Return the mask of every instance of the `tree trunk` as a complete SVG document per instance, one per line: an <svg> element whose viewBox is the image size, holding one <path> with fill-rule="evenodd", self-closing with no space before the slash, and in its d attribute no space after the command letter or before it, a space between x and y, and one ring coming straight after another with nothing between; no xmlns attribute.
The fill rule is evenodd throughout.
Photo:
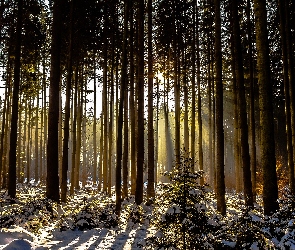
<svg viewBox="0 0 295 250"><path fill-rule="evenodd" d="M77 116L77 133L76 137L75 164L75 189L79 190L78 189L80 188L80 183L79 185L80 179L80 167L81 161L80 159L81 153L82 127L82 122L83 102L83 85L84 81L83 76L83 71L82 69L79 75L78 97Z"/></svg>
<svg viewBox="0 0 295 250"><path fill-rule="evenodd" d="M267 20L266 4L265 0L254 0L254 10L255 16L256 36L257 58L259 89L260 125L261 141L260 149L261 147L261 159L260 161L263 173L263 192L264 214L269 215L274 212L279 208L277 201L278 197L278 191L276 171L275 145L274 138L273 110L272 103L272 88L270 74L271 76L268 41Z"/></svg>
<svg viewBox="0 0 295 250"><path fill-rule="evenodd" d="M248 138L248 133L247 110L246 112L247 107L245 95L244 77L243 66L243 58L241 44L240 29L238 12L238 8L237 1L233 0L231 4L232 8L233 20L234 49L235 64L235 68L237 79L237 85L239 104L238 106L239 110L239 126L241 130L241 147L242 163L243 175L244 193L245 205L248 206L253 207L253 198L251 178L250 160Z"/></svg>
<svg viewBox="0 0 295 250"><path fill-rule="evenodd" d="M143 175L144 153L144 6L144 0L138 0L138 13L137 17L138 23L138 81L137 88L138 94L138 126L137 149L137 171L136 186L135 201L137 205L141 204L143 200Z"/></svg>
<svg viewBox="0 0 295 250"><path fill-rule="evenodd" d="M36 118L35 133L35 167L35 183L38 183L39 179L39 142L38 144L39 132L38 134L39 126L39 93L37 93L36 99L37 97L36 104L36 113L35 120Z"/></svg>
<svg viewBox="0 0 295 250"><path fill-rule="evenodd" d="M255 203L256 199L256 154L255 123L255 101L254 80L254 69L253 62L252 31L251 10L251 5L250 0L247 0L247 23L248 43L249 49L248 56L250 88L250 119L249 134L250 132L251 147L250 151L251 151L251 178L252 184L253 200Z"/></svg>
<svg viewBox="0 0 295 250"><path fill-rule="evenodd" d="M154 149L154 129L153 125L154 121L153 97L153 76L154 78L153 71L153 61L152 38L152 10L153 12L152 4L152 0L149 0L148 3L148 177L147 194L147 198L149 199L154 197L155 196L154 177L154 168L155 164Z"/></svg>
<svg viewBox="0 0 295 250"><path fill-rule="evenodd" d="M216 192L217 204L217 209L222 215L226 215L225 191L224 170L224 141L223 118L223 95L222 72L222 62L221 39L221 28L220 7L220 3L218 0L214 0L215 6L215 60L216 82L215 81L216 89L216 182L217 188Z"/></svg>
<svg viewBox="0 0 295 250"><path fill-rule="evenodd" d="M72 39L73 23L73 19L74 1L71 1L70 10L70 25L69 42L67 64L67 69L66 90L65 112L64 127L63 149L62 164L62 168L61 189L61 200L62 202L66 202L67 190L67 176L69 161L68 155L69 153L69 134L70 110L71 90L72 68Z"/></svg>
<svg viewBox="0 0 295 250"><path fill-rule="evenodd" d="M61 18L62 12L63 0L55 0L53 7L53 19L52 36L51 59L50 87L49 102L48 127L47 155L47 175L46 196L47 198L57 202L59 201L59 178L58 167L59 163L58 140L59 107L59 97L60 75L60 65L61 43L61 37L62 23Z"/></svg>
<svg viewBox="0 0 295 250"><path fill-rule="evenodd" d="M127 53L126 49L127 41L128 21L129 11L129 0L125 0L124 3L124 24L123 43L122 60L121 79L120 98L118 115L117 134L117 145L116 174L116 180L115 184L116 200L116 212L119 216L120 213L121 207L121 180L122 152L122 139L123 117L124 97L124 93L127 83Z"/></svg>
<svg viewBox="0 0 295 250"><path fill-rule="evenodd" d="M76 156L77 132L76 134L77 128L77 113L78 105L77 107L78 97L78 67L76 67L75 72L75 86L74 101L73 99L74 105L73 103L74 108L73 123L71 124L72 126L72 142L73 140L72 147L72 160L71 177L71 181L70 192L71 196L74 192L75 186L75 180L76 162Z"/></svg>
<svg viewBox="0 0 295 250"><path fill-rule="evenodd" d="M23 0L19 0L18 3L17 19L16 32L15 58L14 67L14 82L13 87L12 110L11 119L10 142L9 159L8 186L8 194L11 198L15 198L16 194L16 154L17 138L18 106L19 92L20 80L21 58L21 36L22 24L23 4Z"/></svg>
<svg viewBox="0 0 295 250"><path fill-rule="evenodd" d="M130 138L131 142L130 154L131 166L131 195L135 195L136 185L136 131L136 113L135 113L137 109L136 102L134 101L135 97L134 84L134 76L135 72L134 67L134 35L133 11L132 5L130 8L130 33L131 42L130 47L130 59L131 57L130 64L130 97L129 95L130 101L129 99L130 105L129 109L130 115L130 131L132 131Z"/></svg>
<svg viewBox="0 0 295 250"><path fill-rule="evenodd" d="M122 199L126 198L128 195L128 162L129 146L129 142L128 121L128 91L127 86L124 91L124 135L124 144L123 149L124 147L123 154L122 170L123 174L123 184Z"/></svg>
<svg viewBox="0 0 295 250"><path fill-rule="evenodd" d="M97 108L96 109L97 101L97 92L96 73L96 56L94 51L94 81L93 85L94 89L94 101L93 106L94 108L93 113L94 111L93 122L93 162L93 172L92 176L93 180L93 185L96 185L97 181L97 131L96 133L97 129Z"/></svg>
<svg viewBox="0 0 295 250"><path fill-rule="evenodd" d="M196 86L196 52L195 54L196 48L195 49L196 41L196 20L197 16L196 14L198 10L197 9L197 1L194 1L193 8L193 20L192 49L192 84L191 88L192 94L192 98L191 125L191 155L192 161L194 165L192 171L194 171L195 159L195 133L196 125L195 127L196 119L196 114L195 116L196 110L196 92L195 94Z"/></svg>
<svg viewBox="0 0 295 250"><path fill-rule="evenodd" d="M202 112L201 93L201 81L200 76L201 78L200 52L200 46L199 41L200 43L199 36L199 20L198 13L196 19L197 37L196 41L197 45L197 75L198 101L198 135L199 133L198 142L199 162L199 168L202 172L204 169L203 150L203 137L202 116ZM200 180L200 184L204 186L204 177L202 176Z"/></svg>

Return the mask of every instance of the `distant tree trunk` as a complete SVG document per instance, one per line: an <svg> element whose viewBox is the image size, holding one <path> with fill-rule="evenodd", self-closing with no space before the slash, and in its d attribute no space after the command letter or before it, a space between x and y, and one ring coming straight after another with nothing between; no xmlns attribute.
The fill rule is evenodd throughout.
<svg viewBox="0 0 295 250"><path fill-rule="evenodd" d="M135 195L136 185L136 132L135 134L136 128L136 115L135 113L137 109L136 102L134 101L135 97L134 84L134 76L135 72L134 67L134 43L133 38L134 36L133 9L132 5L130 8L130 33L131 42L130 49L130 59L131 57L130 64L130 94L129 98L130 98L129 102L130 102L129 108L130 116L130 131L132 131L131 136L131 146L130 150L131 150L130 154L131 166L131 195Z"/></svg>
<svg viewBox="0 0 295 250"><path fill-rule="evenodd" d="M28 119L27 129L28 131L28 136L26 152L27 156L27 176L26 174L27 179L27 183L29 183L31 178L31 153L30 155L31 147L31 141L32 143L31 137L32 125L31 127L32 114L32 110L31 97L29 97L28 103L29 101L28 114L29 112Z"/></svg>
<svg viewBox="0 0 295 250"><path fill-rule="evenodd" d="M44 171L42 177L42 178L45 182L45 174L47 167L47 152L46 147L48 131L48 124L47 109L46 111L47 105L47 98L46 93L47 95L46 87L47 87L45 83L46 83L45 73L46 71L45 66L45 62L44 60L43 67L43 74L44 80L43 89L44 97L43 101L44 117L44 134L43 139L44 137L43 146L44 152L43 157L44 155L43 163Z"/></svg>
<svg viewBox="0 0 295 250"><path fill-rule="evenodd" d="M79 185L80 179L80 166L81 162L80 158L81 154L81 150L82 130L82 123L83 103L83 77L83 70L81 70L79 77L78 96L77 116L77 133L76 137L75 166L75 188L78 190L80 187L80 183Z"/></svg>
<svg viewBox="0 0 295 250"><path fill-rule="evenodd" d="M216 182L217 188L216 192L217 204L217 209L222 215L226 215L225 192L224 167L224 141L223 118L223 95L222 72L222 62L221 39L221 29L220 6L220 0L214 0L215 6L215 61L216 81L215 86L216 84Z"/></svg>
<svg viewBox="0 0 295 250"><path fill-rule="evenodd" d="M233 71L232 69L233 79L233 92L234 112L234 125L233 123L234 129L234 158L235 174L236 188L236 192L241 192L242 190L242 179L240 161L241 163L241 154L240 133L240 129L239 124L240 124L239 120L238 103L237 83L236 70L236 65L235 61L236 59L234 56L232 59L232 65ZM234 50L233 37L232 40L232 47L231 45L232 54L234 54Z"/></svg>
<svg viewBox="0 0 295 250"><path fill-rule="evenodd" d="M156 81L156 85L157 91L156 90L157 96L156 113L156 126L155 143L155 161L154 178L155 186L157 186L158 178L158 167L159 149L159 103L160 99L159 88L159 80L157 76Z"/></svg>
<svg viewBox="0 0 295 250"><path fill-rule="evenodd" d="M107 38L108 34L108 14L107 3L104 8L105 13L104 14L104 32L103 30L104 36L103 57L103 110L103 120L104 132L103 163L103 191L107 193L108 181L108 124L109 115L108 112L108 84L107 80L108 62L108 42Z"/></svg>
<svg viewBox="0 0 295 250"><path fill-rule="evenodd" d="M137 149L137 173L136 186L135 201L137 205L141 204L143 200L143 175L144 153L144 6L144 0L138 0L138 12L137 16L138 24L138 81L137 88L138 94L138 126Z"/></svg>
<svg viewBox="0 0 295 250"><path fill-rule="evenodd" d="M111 69L111 74L110 85L111 83L110 90L110 96L109 100L110 106L109 131L109 138L108 136L109 144L109 148L108 163L109 167L108 184L108 193L111 194L111 190L113 182L112 183L113 169L113 134L114 114L114 73L115 63L114 56L115 52L114 39L114 34L112 34L112 50Z"/></svg>
<svg viewBox="0 0 295 250"><path fill-rule="evenodd" d="M185 55L186 53L184 49L182 51L182 55L183 63L182 61L183 67L183 80L182 78L183 83L183 87L184 103L184 109L183 128L184 146L184 151L185 157L189 157L189 138L188 113L188 86L187 77L185 72L187 71L186 64L186 57Z"/></svg>
<svg viewBox="0 0 295 250"><path fill-rule="evenodd" d="M154 78L153 69L153 61L152 38L152 10L153 12L152 4L152 0L149 0L148 3L148 174L147 197L149 199L155 197L154 176L155 161L154 152L155 148L154 141L154 115L153 102L154 98L153 87L153 76Z"/></svg>
<svg viewBox="0 0 295 250"><path fill-rule="evenodd" d="M196 124L195 126L196 120L196 114L195 116L196 110L196 92L195 94L196 86L196 55L195 50L196 52L196 34L196 14L198 10L197 7L197 1L194 1L193 8L193 20L192 49L192 84L191 88L192 94L192 98L191 125L191 156L193 164L195 165L195 134Z"/></svg>
<svg viewBox="0 0 295 250"><path fill-rule="evenodd" d="M99 181L98 190L100 190L101 192L103 177L103 141L104 143L103 138L103 133L104 135L103 130L104 130L103 123L103 113L101 113L100 120L100 146L99 150L100 154L99 163Z"/></svg>
<svg viewBox="0 0 295 250"><path fill-rule="evenodd" d="M20 106L18 112L18 118L19 116L18 123L18 127L19 133L18 131L17 148L18 152L17 153L18 158L17 161L17 182L20 183L21 177L21 171L22 163L23 161L21 155L22 157L22 112L23 108L24 107ZM21 104L23 101L23 97L20 101Z"/></svg>
<svg viewBox="0 0 295 250"><path fill-rule="evenodd" d="M62 121L58 123L58 165L59 183L61 183L62 179L62 143L63 138L62 123L63 119L62 112L62 79L60 79L59 97L59 121Z"/></svg>
<svg viewBox="0 0 295 250"><path fill-rule="evenodd" d="M212 86L211 67L211 63L212 65L211 58L211 47L209 43L208 44L208 65L207 69L208 79L208 106L209 112L208 110L209 115L208 119L209 135L209 158L210 178L210 186L216 190L214 185L215 179L215 164L213 160L213 139L212 116Z"/></svg>
<svg viewBox="0 0 295 250"><path fill-rule="evenodd" d="M75 180L76 162L76 155L77 133L76 135L77 127L77 113L78 105L77 107L78 97L78 67L76 67L75 72L75 89L74 98L73 103L74 101L73 108L74 106L73 123L71 124L72 126L72 142L73 140L72 146L73 150L72 151L72 160L71 177L71 181L70 192L71 196L74 192L75 186Z"/></svg>
<svg viewBox="0 0 295 250"><path fill-rule="evenodd" d="M119 108L118 118L117 131L117 147L116 172L116 180L115 184L116 200L116 212L119 216L120 213L121 207L121 180L122 152L122 138L123 118L124 96L124 92L127 85L127 52L126 48L127 42L128 22L129 10L129 0L125 0L124 3L124 22L123 45L122 57L121 80L120 97Z"/></svg>
<svg viewBox="0 0 295 250"><path fill-rule="evenodd" d="M96 133L97 129L97 108L96 109L97 101L97 93L96 70L96 61L95 59L96 57L94 53L94 81L93 85L94 89L94 101L93 105L94 109L93 110L94 114L93 119L93 149L94 147L93 156L93 176L92 174L93 181L93 185L96 185L97 181L97 131Z"/></svg>
<svg viewBox="0 0 295 250"><path fill-rule="evenodd" d="M123 149L124 147L123 154L122 170L123 174L123 188L122 197L123 199L127 197L128 195L128 164L129 146L129 142L128 121L128 91L127 86L124 91L124 144Z"/></svg>
<svg viewBox="0 0 295 250"><path fill-rule="evenodd" d="M199 168L202 172L204 169L203 150L203 138L202 113L201 93L201 73L200 50L199 23L199 18L197 13L196 22L196 28L197 28L196 32L197 36L196 40L197 50L197 76L198 102L198 135L199 133L198 142L199 162ZM204 186L204 177L202 176L200 180L200 184Z"/></svg>
<svg viewBox="0 0 295 250"><path fill-rule="evenodd" d="M253 198L251 178L251 171L249 150L248 137L247 107L245 95L244 77L243 64L243 58L241 45L240 28L238 12L238 6L237 1L233 0L231 4L232 7L233 21L234 49L235 65L236 74L237 78L237 85L239 104L239 126L241 130L241 145L242 163L243 175L244 193L245 205L248 206L253 207Z"/></svg>
<svg viewBox="0 0 295 250"><path fill-rule="evenodd" d="M53 7L53 19L52 36L51 59L50 87L49 103L48 126L47 156L47 171L46 194L47 198L57 202L59 201L59 178L58 167L59 163L58 146L58 133L59 111L59 97L60 75L60 64L61 42L61 37L62 23L61 18L62 12L63 0L55 0Z"/></svg>
<svg viewBox="0 0 295 250"><path fill-rule="evenodd" d="M35 136L35 183L38 183L39 179L39 142L38 144L39 132L38 134L39 127L38 122L39 124L39 93L37 93L36 99L37 97L36 104L36 117Z"/></svg>
<svg viewBox="0 0 295 250"><path fill-rule="evenodd" d="M13 94L12 103L12 110L11 119L10 142L9 159L8 184L8 195L12 198L16 198L16 157L17 135L18 107L19 91L20 81L21 59L21 34L22 26L23 4L23 0L18 0L17 22L16 29L16 40L15 51L14 74Z"/></svg>
<svg viewBox="0 0 295 250"><path fill-rule="evenodd" d="M82 125L81 123L82 129L81 139L82 141L82 150L83 154L82 163L82 169L81 173L82 177L82 187L86 187L85 186L87 182L87 167L85 167L89 164L87 164L86 139L87 141L86 134L86 106L85 104L82 108ZM87 86L86 84L85 87L85 99L86 101Z"/></svg>
<svg viewBox="0 0 295 250"><path fill-rule="evenodd" d="M263 192L264 214L269 215L274 212L279 208L277 201L278 197L278 191L276 171L275 145L274 138L273 110L272 103L272 91L269 52L268 40L266 4L265 0L254 0L254 10L255 16L256 36L257 58L259 89L260 125L260 130L261 136L260 140L261 144L260 146L261 150L261 165L263 173Z"/></svg>
<svg viewBox="0 0 295 250"><path fill-rule="evenodd" d="M24 183L25 171L25 162L27 161L25 153L26 151L27 133L27 121L28 117L27 112L28 114L27 105L27 100L25 100L25 104L24 109L25 112L23 124L24 127L23 132L24 133L23 136L22 146L23 158L21 169L21 178L20 182L23 183Z"/></svg>

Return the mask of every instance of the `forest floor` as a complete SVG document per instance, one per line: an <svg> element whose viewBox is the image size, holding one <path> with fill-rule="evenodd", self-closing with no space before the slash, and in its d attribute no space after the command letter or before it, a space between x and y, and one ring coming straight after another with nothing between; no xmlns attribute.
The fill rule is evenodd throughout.
<svg viewBox="0 0 295 250"><path fill-rule="evenodd" d="M45 185L19 185L17 191L17 199L11 200L3 189L0 194L0 249L19 249L23 250L32 249L124 249L156 249L156 247L148 246L148 237L159 234L159 230L153 222L155 207L143 204L138 208L135 204L133 197L124 201L122 205L122 211L119 219L114 213L114 198L97 191L97 187L89 185L79 190L72 196L68 197L67 203L57 204L45 199ZM221 217L215 210L216 202L214 198L207 205L211 208L210 218L206 223L213 225L216 229L205 237L209 243L204 245L204 249L227 249L295 249L295 211L290 207L289 200L285 197L280 200L280 211L269 217L263 216L261 204L261 200L258 199L254 209L245 211L242 194L227 192L227 216ZM139 209L141 211L141 216L137 217ZM171 231L175 230L171 223ZM158 193L162 192L158 188Z"/></svg>

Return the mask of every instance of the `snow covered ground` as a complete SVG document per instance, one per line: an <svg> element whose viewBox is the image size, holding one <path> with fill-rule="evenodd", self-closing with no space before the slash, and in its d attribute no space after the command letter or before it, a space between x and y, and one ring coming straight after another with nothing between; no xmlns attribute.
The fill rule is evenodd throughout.
<svg viewBox="0 0 295 250"><path fill-rule="evenodd" d="M4 190L0 191L0 249L12 250L17 249L23 250L32 249L82 249L112 249L116 250L139 249L156 249L150 245L149 237L163 234L154 222L160 217L159 223L164 222L168 225L168 231L176 228L165 220L179 215L180 211L175 205L163 208L163 204L152 206L148 206L143 203L140 207L136 206L132 197L122 203L122 211L119 219L114 213L114 196L110 197L97 191L97 187L89 186L82 188L73 195L69 197L66 203L57 204L45 198L45 186L39 185L19 185L17 192L17 199L11 200ZM295 249L295 211L290 202L290 197L283 197L280 201L280 210L272 216L264 216L260 197L255 205L254 209L248 210L244 205L242 194L230 192L227 195L227 215L223 217L216 212L216 201L213 193L209 194L209 200L207 200L208 214L207 221L203 222L211 227L212 231L203 235L204 243L211 246L203 249L223 249L250 249L254 250L265 249ZM189 192L190 195L198 195L195 189ZM195 226L202 226L199 221L195 221ZM165 192L158 189L158 195ZM177 230L169 235L176 235ZM196 209L201 207L195 204Z"/></svg>
<svg viewBox="0 0 295 250"><path fill-rule="evenodd" d="M22 185L18 190L19 199L14 202L9 202L9 197L2 191L0 199L1 203L0 210L0 227L0 249L19 249L23 250L30 249L114 249L141 249L139 243L151 234L148 221L145 223L129 223L124 222L124 212L122 212L120 225L116 225L115 215L112 207L107 205L113 202L114 197L110 198L95 191L96 188L88 186L72 196L66 204L53 204L44 199L44 187L28 186Z"/></svg>
<svg viewBox="0 0 295 250"><path fill-rule="evenodd" d="M62 250L79 249L87 249L91 250L98 249L122 249L126 250L131 249L143 249L136 245L149 234L149 230L143 226L139 226L131 230L118 231L102 228L93 229L84 231L74 231L70 230L61 232L54 232L53 235L47 238L38 237L33 235L29 232L19 227L14 228L0 232L0 249L4 249L11 250L15 249L24 250L35 249L39 250L46 249L58 249Z"/></svg>

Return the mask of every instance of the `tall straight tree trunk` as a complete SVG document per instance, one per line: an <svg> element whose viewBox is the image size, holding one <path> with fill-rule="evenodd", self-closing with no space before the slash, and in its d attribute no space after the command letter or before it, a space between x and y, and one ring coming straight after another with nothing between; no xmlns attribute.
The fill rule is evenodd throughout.
<svg viewBox="0 0 295 250"><path fill-rule="evenodd" d="M253 57L252 36L252 31L251 10L251 5L250 0L247 0L247 27L249 52L248 53L249 68L250 90L250 124L249 128L250 128L249 134L250 132L251 148L251 178L252 184L253 200L255 203L256 199L256 154L255 123L255 101L254 80L254 72Z"/></svg>
<svg viewBox="0 0 295 250"><path fill-rule="evenodd" d="M278 197L278 191L276 171L275 145L274 136L273 112L272 99L272 92L269 50L267 23L266 0L254 0L255 25L256 29L257 64L258 71L259 91L260 122L261 146L260 144L261 152L261 158L260 162L263 174L263 192L264 214L269 215L274 212L279 208L277 201Z"/></svg>
<svg viewBox="0 0 295 250"><path fill-rule="evenodd" d="M153 93L153 61L152 38L152 10L153 12L152 4L152 0L149 0L148 3L148 174L147 197L148 199L153 198L155 195L154 178L155 158L154 145L154 128L153 124L154 124Z"/></svg>
<svg viewBox="0 0 295 250"><path fill-rule="evenodd" d="M232 65L233 71L232 69L233 79L233 92L234 112L234 125L233 123L234 129L234 156L235 176L236 188L236 192L241 192L242 190L242 185L241 164L241 154L240 133L239 121L238 102L237 84L236 73L236 65L235 61L236 59L234 56L232 59ZM234 54L234 49L233 38L232 41L232 47L231 45L232 54Z"/></svg>
<svg viewBox="0 0 295 250"><path fill-rule="evenodd" d="M127 86L124 91L124 134L123 132L124 136L123 149L124 147L123 154L122 170L123 174L123 186L122 197L123 199L127 197L128 195L128 165L129 145L129 141L128 122L128 93Z"/></svg>
<svg viewBox="0 0 295 250"><path fill-rule="evenodd" d="M159 146L159 103L160 99L159 90L159 79L157 76L156 80L156 84L157 92L156 90L157 95L156 108L156 123L155 140L155 163L154 176L154 180L155 186L157 186L158 178L158 170Z"/></svg>
<svg viewBox="0 0 295 250"><path fill-rule="evenodd" d="M107 38L108 20L107 5L105 5L104 10L105 11L104 16L104 34L103 59L104 60L103 65L103 118L104 133L103 164L103 191L107 193L108 169L108 117L108 84L107 80L108 60L108 42Z"/></svg>
<svg viewBox="0 0 295 250"><path fill-rule="evenodd" d="M10 80L11 76L10 71L11 62L9 58L8 60L7 67L7 75L6 77L7 79L5 87L5 95L3 111L3 116L2 120L1 129L0 156L0 187L2 187L4 176L6 176L6 172L4 171L5 167L5 165L3 169L4 146L5 136L5 134L7 133L6 126L7 122L8 124L8 112L7 112L9 109L9 100L10 94L9 96L10 88Z"/></svg>
<svg viewBox="0 0 295 250"><path fill-rule="evenodd" d="M43 157L44 155L43 164L44 169L42 178L45 182L45 174L47 167L47 151L46 147L48 131L48 124L47 107L47 98L46 84L46 78L44 78L43 90L44 96L43 102L44 116L44 134L43 139L44 137L43 146L44 152ZM45 77L45 62L44 60L43 67L43 71L44 75L43 76Z"/></svg>
<svg viewBox="0 0 295 250"><path fill-rule="evenodd" d="M99 150L100 154L99 163L99 181L98 190L101 190L102 186L103 176L103 165L102 167L103 163L103 133L104 135L103 130L104 130L103 123L103 113L101 113L100 120L100 146Z"/></svg>
<svg viewBox="0 0 295 250"><path fill-rule="evenodd" d="M288 60L287 51L286 32L285 28L286 24L285 15L286 17L285 10L285 1L283 0L279 0L278 3L279 3L280 25L280 30L282 42L283 69L284 84L285 106L286 125L287 145L288 162L289 176L289 183L290 189L292 194L294 194L295 188L294 177L294 160L293 156L292 133L291 115L290 96L290 87L288 71Z"/></svg>
<svg viewBox="0 0 295 250"><path fill-rule="evenodd" d="M21 172L22 164L23 160L21 156L22 156L22 116L23 106L19 107L18 114L19 119L18 120L18 127L19 133L18 131L17 148L18 152L17 153L18 158L17 161L17 182L20 183L21 177ZM22 104L24 96L20 101Z"/></svg>
<svg viewBox="0 0 295 250"><path fill-rule="evenodd" d="M82 165L81 163L82 168L81 175L82 183L82 187L84 188L86 184L87 180L87 171L86 166L88 165L87 163L88 157L87 159L86 144L87 139L86 136L86 105L84 105L82 109L82 124L81 122L82 130L81 134L82 154L83 158L82 159ZM85 85L85 93L88 93L87 92L87 85ZM86 94L85 95L85 101L86 99Z"/></svg>
<svg viewBox="0 0 295 250"><path fill-rule="evenodd" d="M145 8L144 4L144 0L138 0L138 12L137 16L138 24L138 82L137 86L138 96L138 126L137 149L137 173L136 186L135 201L137 205L141 204L143 200L143 175L144 153L144 8Z"/></svg>
<svg viewBox="0 0 295 250"><path fill-rule="evenodd" d="M24 132L22 145L23 157L22 166L22 170L21 183L24 183L25 173L25 162L27 161L25 152L26 152L27 135L27 126L28 114L27 99L25 102L24 111L25 109L24 124L24 128L23 130Z"/></svg>
<svg viewBox="0 0 295 250"><path fill-rule="evenodd" d="M208 79L208 106L209 112L208 110L209 115L208 119L209 133L209 158L210 178L210 185L216 190L214 185L215 179L215 173L214 168L215 170L215 165L213 159L213 142L212 116L212 86L211 67L211 47L209 42L208 45L208 65L207 69Z"/></svg>
<svg viewBox="0 0 295 250"><path fill-rule="evenodd" d="M116 212L119 216L121 208L121 182L122 154L122 137L123 119L124 97L124 92L127 85L127 52L126 48L127 42L128 22L129 10L129 0L125 0L124 3L124 24L123 43L122 60L121 79L120 98L118 115L117 134L117 147L116 151L117 155L116 164L116 180L115 184L116 200Z"/></svg>
<svg viewBox="0 0 295 250"><path fill-rule="evenodd" d="M114 39L114 34L112 34L112 50L111 69L111 74L110 85L111 83L110 90L110 98L109 100L110 106L109 131L109 135L108 139L109 147L108 164L109 168L108 179L108 193L111 194L111 190L113 183L112 181L113 177L113 136L114 112L114 73L115 63L114 56L115 52Z"/></svg>
<svg viewBox="0 0 295 250"><path fill-rule="evenodd" d="M182 51L182 55L183 63L182 61L183 67L182 65L183 69L183 80L182 78L183 84L184 103L184 109L183 128L184 145L184 149L185 157L189 157L189 138L188 113L188 85L186 73L187 69L186 62L186 54L185 50Z"/></svg>
<svg viewBox="0 0 295 250"><path fill-rule="evenodd" d="M39 93L37 93L36 99L37 97L36 104L36 118L35 135L35 168L35 183L38 183L39 179L39 145L38 141L39 137L39 132L38 134L39 127L38 122L39 124Z"/></svg>
<svg viewBox="0 0 295 250"><path fill-rule="evenodd" d="M75 90L73 103L74 110L72 126L72 142L73 140L72 146L73 150L72 151L72 158L71 177L71 181L70 192L71 196L74 192L75 186L75 180L76 162L76 147L77 139L76 141L77 135L76 133L77 129L77 112L78 106L77 108L78 90L78 67L76 67L75 72L75 79L74 77L75 83Z"/></svg>
<svg viewBox="0 0 295 250"><path fill-rule="evenodd" d="M75 168L75 188L78 190L80 187L80 183L79 185L80 179L80 166L81 162L80 159L81 151L82 131L82 123L83 103L83 79L83 70L82 68L79 77L78 96L77 118L77 130L76 141Z"/></svg>
<svg viewBox="0 0 295 250"><path fill-rule="evenodd" d="M197 1L194 1L193 8L193 20L192 49L192 84L191 88L192 94L192 102L191 121L191 156L193 164L195 165L195 134L196 124L195 126L196 121L196 117L195 112L196 114L196 107L195 109L196 103L196 92L195 94L196 86L196 62L195 64L196 59L196 55L195 51L196 51L195 47L196 41L196 12L198 11L197 6Z"/></svg>
<svg viewBox="0 0 295 250"><path fill-rule="evenodd" d="M28 138L26 147L27 169L27 173L26 177L27 179L27 183L29 183L31 178L31 157L30 153L31 149L31 124L32 116L31 118L32 111L31 97L29 97L28 103L29 101L28 114L29 112L28 117L27 129L28 131Z"/></svg>
<svg viewBox="0 0 295 250"><path fill-rule="evenodd" d="M131 166L131 195L135 195L136 185L136 132L135 134L136 128L136 116L135 111L137 110L136 103L134 100L135 99L134 82L134 76L135 72L134 65L134 33L134 27L133 18L134 14L133 12L133 8L131 5L130 10L130 36L131 40L130 49L130 59L131 57L130 64L130 94L129 99L130 105L129 109L130 115L130 131L132 131L130 138L131 142L130 154Z"/></svg>
<svg viewBox="0 0 295 250"><path fill-rule="evenodd" d="M289 90L290 100L291 120L292 136L293 154L293 158L295 155L295 99L294 101L295 90L294 65L293 48L292 41L292 37L290 23L289 2L285 0L282 2L284 2L285 22L286 43L287 51L288 68L289 82ZM290 186L292 194L294 195L295 193L294 167L293 166L293 171L291 170L292 166L291 164L289 179L290 177Z"/></svg>
<svg viewBox="0 0 295 250"><path fill-rule="evenodd" d="M93 181L93 185L96 185L97 181L96 182L97 176L97 131L96 133L97 129L97 106L96 108L97 102L97 86L96 79L96 55L94 51L94 61L93 59L94 65L94 81L93 85L94 89L94 102L93 104L94 108L93 113L94 111L93 124L93 164L93 176L92 174Z"/></svg>
<svg viewBox="0 0 295 250"><path fill-rule="evenodd" d="M14 81L13 88L12 107L11 122L10 139L9 162L8 180L9 178L8 185L8 194L11 198L15 198L16 194L16 155L17 137L18 107L19 91L20 81L21 59L21 36L22 24L23 4L23 0L18 0L17 22L16 29L16 40L15 51L14 74Z"/></svg>
<svg viewBox="0 0 295 250"><path fill-rule="evenodd" d="M242 165L243 175L244 193L245 205L248 206L253 207L253 198L251 178L251 171L249 150L248 137L247 107L245 95L244 77L243 64L243 58L241 45L240 28L238 12L238 6L237 1L233 0L231 4L232 8L233 20L234 47L235 66L237 81L237 85L239 104L239 126L241 130L241 145Z"/></svg>
<svg viewBox="0 0 295 250"><path fill-rule="evenodd" d="M55 0L53 7L53 21L52 34L51 57L50 87L49 100L48 129L47 152L47 170L46 193L47 198L57 202L59 201L59 177L58 168L59 164L58 139L59 108L59 98L60 74L60 64L61 42L61 38L62 22L61 18L62 12L63 0Z"/></svg>
<svg viewBox="0 0 295 250"><path fill-rule="evenodd" d="M62 79L60 79L59 97L59 121L62 121L58 123L58 155L59 161L58 159L59 179L59 183L61 183L62 173L62 142L63 138L62 123L63 118L62 113Z"/></svg>
<svg viewBox="0 0 295 250"><path fill-rule="evenodd" d="M69 156L68 158L69 150L69 138L70 108L71 90L72 68L72 39L73 23L73 19L74 1L71 1L70 10L70 25L69 42L67 64L67 69L66 90L65 112L64 125L64 132L63 145L62 166L61 191L61 200L62 202L66 202L67 190L67 176L69 161Z"/></svg>
<svg viewBox="0 0 295 250"><path fill-rule="evenodd" d="M200 68L201 68L200 63L200 49L199 24L199 18L197 13L196 21L196 25L197 31L196 29L197 37L196 41L197 49L197 80L198 96L197 94L198 100L198 135L199 133L198 142L199 162L199 168L202 172L204 169L203 150L203 138L202 113L201 93L201 78L200 80L201 75ZM204 186L204 177L202 176L200 180L200 184Z"/></svg>
<svg viewBox="0 0 295 250"><path fill-rule="evenodd" d="M224 141L223 118L223 95L222 72L222 62L221 39L221 29L220 6L220 0L214 0L215 8L215 60L216 82L215 81L216 89L216 183L217 187L216 191L217 205L217 209L222 215L226 215L225 191L224 168Z"/></svg>

